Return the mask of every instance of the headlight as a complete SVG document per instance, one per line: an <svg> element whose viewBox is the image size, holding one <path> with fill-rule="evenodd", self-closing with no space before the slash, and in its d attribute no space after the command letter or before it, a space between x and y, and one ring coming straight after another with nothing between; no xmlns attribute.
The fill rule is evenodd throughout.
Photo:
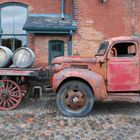
<svg viewBox="0 0 140 140"><path fill-rule="evenodd" d="M53 70L56 72L58 72L62 70L64 68L60 65L62 64L56 64L53 66Z"/></svg>

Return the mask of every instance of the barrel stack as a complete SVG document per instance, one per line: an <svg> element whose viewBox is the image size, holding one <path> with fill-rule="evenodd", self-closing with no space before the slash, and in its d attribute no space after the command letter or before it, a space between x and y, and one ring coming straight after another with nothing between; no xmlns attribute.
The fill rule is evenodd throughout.
<svg viewBox="0 0 140 140"><path fill-rule="evenodd" d="M9 67L13 62L14 67L23 68L28 68L32 66L35 60L35 55L33 51L29 48L22 47L17 49L14 53L8 48L4 46L0 46L0 68L5 68Z"/></svg>
<svg viewBox="0 0 140 140"><path fill-rule="evenodd" d="M31 67L35 60L35 55L33 51L29 48L22 47L18 49L14 52L13 59L13 63L16 67L23 68L27 68Z"/></svg>
<svg viewBox="0 0 140 140"><path fill-rule="evenodd" d="M8 48L4 46L0 46L0 68L2 68L9 67L12 63L13 52Z"/></svg>

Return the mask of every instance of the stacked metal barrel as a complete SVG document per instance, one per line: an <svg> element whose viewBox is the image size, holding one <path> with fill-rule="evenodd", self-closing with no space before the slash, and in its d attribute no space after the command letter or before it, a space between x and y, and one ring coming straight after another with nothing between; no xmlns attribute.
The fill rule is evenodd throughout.
<svg viewBox="0 0 140 140"><path fill-rule="evenodd" d="M0 68L5 68L9 67L13 64L14 67L21 68L28 68L32 66L35 60L35 55L33 51L29 48L23 47L17 49L14 53L8 48L4 46L0 46Z"/></svg>

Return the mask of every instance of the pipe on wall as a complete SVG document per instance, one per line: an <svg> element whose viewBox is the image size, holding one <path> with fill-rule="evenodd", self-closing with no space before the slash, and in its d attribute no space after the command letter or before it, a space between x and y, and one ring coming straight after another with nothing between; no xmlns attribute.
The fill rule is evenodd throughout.
<svg viewBox="0 0 140 140"><path fill-rule="evenodd" d="M65 16L64 10L65 6L65 2L66 1L62 0L61 11L62 11L61 16L62 14L62 19L64 19L64 14Z"/></svg>
<svg viewBox="0 0 140 140"><path fill-rule="evenodd" d="M70 30L69 37L68 50L68 56L71 56L72 54L72 48L73 50L72 46L73 48L72 42L72 38L73 32L74 31Z"/></svg>

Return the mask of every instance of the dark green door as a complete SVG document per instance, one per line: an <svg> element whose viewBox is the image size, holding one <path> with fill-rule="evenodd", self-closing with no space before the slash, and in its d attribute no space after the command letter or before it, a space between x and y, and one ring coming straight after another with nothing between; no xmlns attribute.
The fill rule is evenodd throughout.
<svg viewBox="0 0 140 140"><path fill-rule="evenodd" d="M53 58L60 56L64 56L64 41L54 40L53 41L49 41L49 65L50 65Z"/></svg>

